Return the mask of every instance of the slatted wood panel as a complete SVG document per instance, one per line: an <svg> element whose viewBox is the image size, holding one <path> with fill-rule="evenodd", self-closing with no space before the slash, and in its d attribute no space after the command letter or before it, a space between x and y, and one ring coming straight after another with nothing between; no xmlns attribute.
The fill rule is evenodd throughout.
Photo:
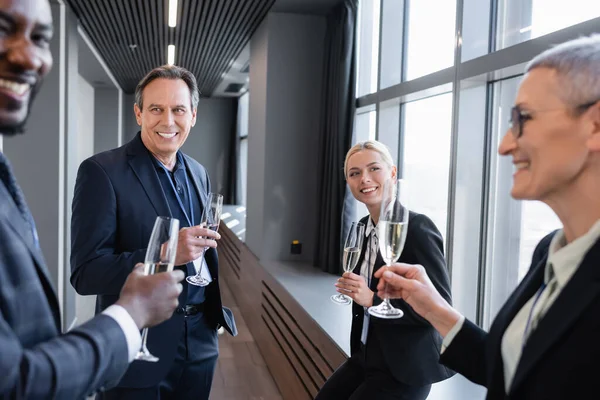
<svg viewBox="0 0 600 400"><path fill-rule="evenodd" d="M241 247L237 243L241 243L232 231L228 229L220 229L220 234L225 237L219 243L218 252L221 263L225 261L237 279L240 280Z"/></svg>
<svg viewBox="0 0 600 400"><path fill-rule="evenodd" d="M207 97L211 95L234 60L243 49L276 0L178 0L178 22L175 28L168 27L168 0L66 0L121 87L127 93L133 93L138 82L148 71L167 62L167 45L172 44L176 46L176 64L190 70L197 78L201 94ZM129 45L137 45L133 50Z"/></svg>
<svg viewBox="0 0 600 400"><path fill-rule="evenodd" d="M345 354L282 286L262 267L257 259L243 243L228 229L220 228L222 238L219 243L220 259L220 272L228 284L249 329L253 336L284 399L305 400L312 399L326 379L346 358ZM235 257L225 256L233 249L239 249L239 264Z"/></svg>

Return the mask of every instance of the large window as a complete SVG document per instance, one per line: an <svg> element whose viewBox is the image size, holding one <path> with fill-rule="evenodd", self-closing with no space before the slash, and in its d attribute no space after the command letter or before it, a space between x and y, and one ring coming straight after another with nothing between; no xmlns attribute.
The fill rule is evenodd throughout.
<svg viewBox="0 0 600 400"><path fill-rule="evenodd" d="M359 0L357 103L354 140L378 139L389 147L402 174L410 182L411 194L410 208L430 216L444 236L447 260L452 282L453 304L470 319L486 329L508 297L529 269L533 251L541 238L562 225L551 209L540 202L514 200L510 195L514 170L510 157L500 157L497 152L498 144L508 127L509 110L513 105L525 63L543 50L557 43L598 32L600 24L600 1L591 0ZM437 388L458 380L454 378L435 385L428 399L454 400L485 397L476 386L464 381L456 392L437 392Z"/></svg>
<svg viewBox="0 0 600 400"><path fill-rule="evenodd" d="M455 22L456 0L419 0L417 1L410 1L408 27L407 70L406 75L407 81L452 66L454 62Z"/></svg>
<svg viewBox="0 0 600 400"><path fill-rule="evenodd" d="M448 93L405 104L404 143L402 154L403 177L407 179L410 186L410 207L417 212L425 214L432 219L444 237L446 236L448 196L448 182L450 162L450 148L452 113L452 93Z"/></svg>
<svg viewBox="0 0 600 400"><path fill-rule="evenodd" d="M600 16L600 2L593 0L500 0L498 7L498 49L503 48L562 29L593 18Z"/></svg>
<svg viewBox="0 0 600 400"><path fill-rule="evenodd" d="M379 32L380 16L380 0L361 0L359 4L357 52L358 57L357 68L357 82L356 89L358 97L377 91L378 83Z"/></svg>
<svg viewBox="0 0 600 400"><path fill-rule="evenodd" d="M600 25L600 2L591 0L462 0L359 0L357 97L354 140L378 139L389 147L402 174L411 184L411 208L430 216L445 238L447 260L451 273L454 304L479 325L486 327L529 268L533 251L541 238L562 225L550 208L539 202L516 201L510 197L513 169L510 158L497 156L497 147L508 126L508 112L513 104L525 62L553 44L595 33ZM515 51L501 50L524 42L531 43Z"/></svg>

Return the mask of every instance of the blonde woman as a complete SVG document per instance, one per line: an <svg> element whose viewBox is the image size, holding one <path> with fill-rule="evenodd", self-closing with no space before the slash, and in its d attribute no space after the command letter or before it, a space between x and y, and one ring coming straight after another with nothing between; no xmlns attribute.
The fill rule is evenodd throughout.
<svg viewBox="0 0 600 400"><path fill-rule="evenodd" d="M375 292L379 280L372 275L385 264L379 251L376 226L378 222L384 182L396 178L397 170L388 148L378 141L367 141L356 144L347 153L344 168L347 183L354 197L367 207L369 214L360 221L366 225L365 238L360 258L354 271L343 275L336 285L338 291L352 297L351 356L326 382L317 396L316 400L335 399L374 399L383 400L390 399L417 400L426 399L433 383L451 377L454 372L439 364L439 358L442 338L427 321L414 312L410 306L402 300L393 300L392 305L405 311L401 319L385 320L372 317L364 311L370 306L379 304L382 300ZM442 237L435 225L427 216L410 212L406 244L398 262L425 265L434 285L447 302L451 302L449 279L444 258Z"/></svg>

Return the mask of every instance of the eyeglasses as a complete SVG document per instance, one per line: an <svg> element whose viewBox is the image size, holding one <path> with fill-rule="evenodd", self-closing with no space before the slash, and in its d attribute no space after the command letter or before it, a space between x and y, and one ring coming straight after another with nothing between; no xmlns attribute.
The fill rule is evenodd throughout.
<svg viewBox="0 0 600 400"><path fill-rule="evenodd" d="M523 133L523 126L525 122L532 119L533 114L537 113L555 111L564 110L564 108L551 109L547 110L534 110L530 111L521 109L522 108L518 105L511 108L510 120L509 120L511 132L516 140L521 137ZM583 112L595 104L600 100L595 100L595 101L587 103L574 107L574 109L579 113Z"/></svg>

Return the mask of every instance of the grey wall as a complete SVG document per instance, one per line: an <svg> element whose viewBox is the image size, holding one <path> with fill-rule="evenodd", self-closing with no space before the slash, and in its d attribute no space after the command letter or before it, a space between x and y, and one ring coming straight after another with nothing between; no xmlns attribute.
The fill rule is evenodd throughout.
<svg viewBox="0 0 600 400"><path fill-rule="evenodd" d="M77 117L77 160L78 164L88 157L94 154L94 146L95 114L95 88L84 78L79 75L78 86L78 101L77 105L78 109Z"/></svg>
<svg viewBox="0 0 600 400"><path fill-rule="evenodd" d="M202 164L208 171L211 181L212 191L224 194L227 183L227 179L230 168L229 151L232 137L234 133L237 111L235 99L225 98L201 98L198 106L196 123L181 150Z"/></svg>
<svg viewBox="0 0 600 400"><path fill-rule="evenodd" d="M248 152L246 205L247 209L246 216L246 243L257 257L261 258L264 239L263 235L264 227L265 160L266 123L267 113L267 89L269 22L269 15L251 37L251 46L249 94L248 137Z"/></svg>
<svg viewBox="0 0 600 400"><path fill-rule="evenodd" d="M246 243L261 260L290 260L313 261L317 201L316 194L318 145L325 30L325 17L279 13L271 13L252 39L251 49L250 104L249 126L247 224ZM290 244L294 239L303 243L303 253L298 256L290 255Z"/></svg>
<svg viewBox="0 0 600 400"><path fill-rule="evenodd" d="M119 98L119 90L115 88L96 88L94 95L95 108L94 111L95 116L94 121L94 153L98 153L107 150L115 148L119 146L119 125L120 121Z"/></svg>
<svg viewBox="0 0 600 400"><path fill-rule="evenodd" d="M134 112L134 108L135 98L133 94L125 94L123 97L122 112L124 124L123 129L123 143L126 143L135 137L140 128L137 124Z"/></svg>

